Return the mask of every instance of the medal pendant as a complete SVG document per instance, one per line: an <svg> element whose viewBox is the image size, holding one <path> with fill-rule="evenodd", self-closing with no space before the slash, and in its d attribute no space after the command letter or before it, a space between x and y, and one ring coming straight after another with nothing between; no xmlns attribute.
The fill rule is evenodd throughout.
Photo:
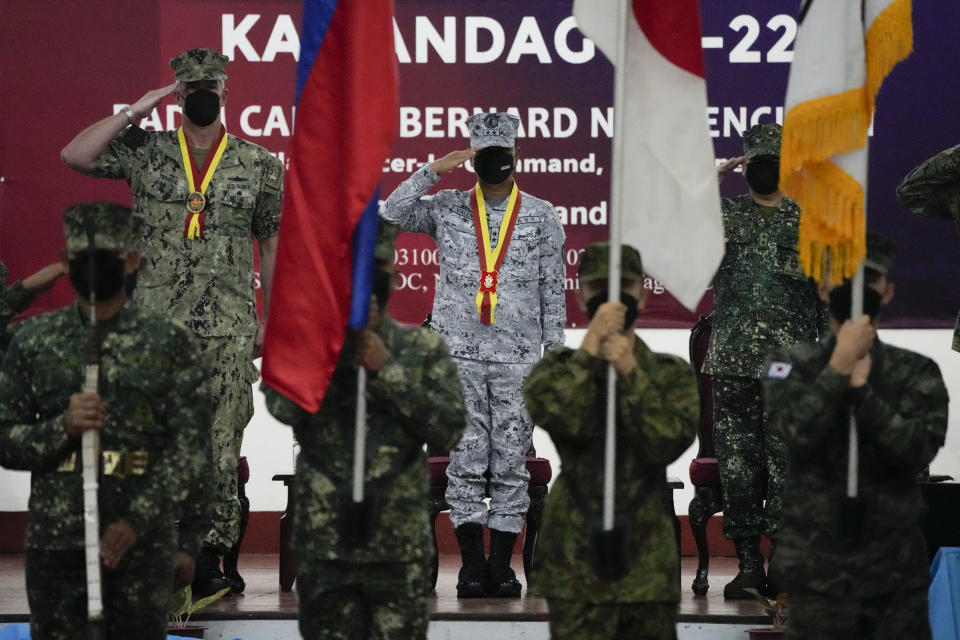
<svg viewBox="0 0 960 640"><path fill-rule="evenodd" d="M193 214L197 214L203 211L205 207L205 198L202 193L195 191L189 194L186 200L186 209Z"/></svg>
<svg viewBox="0 0 960 640"><path fill-rule="evenodd" d="M498 271L482 271L482 275L480 281L480 291L486 293L496 293L498 282Z"/></svg>

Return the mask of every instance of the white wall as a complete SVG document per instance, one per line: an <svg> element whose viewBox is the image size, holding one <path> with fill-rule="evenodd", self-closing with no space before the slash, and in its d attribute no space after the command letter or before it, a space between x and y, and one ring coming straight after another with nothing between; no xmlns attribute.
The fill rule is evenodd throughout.
<svg viewBox="0 0 960 640"><path fill-rule="evenodd" d="M251 469L251 479L247 489L253 511L280 511L284 509L285 493L282 484L270 481L274 474L293 472L293 438L291 429L275 421L264 408L262 393L254 390L255 416L246 430L242 453L248 457ZM938 362L949 390L960 395L960 354L950 350L952 330L884 330L880 332L883 341L925 354ZM960 405L952 407L946 445L932 464L932 472L960 477ZM0 511L26 511L30 477L27 473L0 470ZM689 330L646 329L638 332L652 349L687 358ZM688 504L693 495L687 472L689 463L698 449L695 444L668 468L668 475L685 481L685 489L674 494L677 513L686 515ZM562 466L547 434L538 428L533 435L538 454L551 460L556 472ZM582 341L583 330L572 329L567 331L567 345L575 347Z"/></svg>

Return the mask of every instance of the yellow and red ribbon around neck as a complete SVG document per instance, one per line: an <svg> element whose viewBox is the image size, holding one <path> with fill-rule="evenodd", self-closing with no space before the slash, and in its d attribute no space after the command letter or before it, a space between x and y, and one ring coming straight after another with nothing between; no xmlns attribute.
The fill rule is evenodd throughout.
<svg viewBox="0 0 960 640"><path fill-rule="evenodd" d="M496 246L491 248L488 219L482 189L477 185L471 191L471 200L481 274L479 290L475 298L475 303L482 324L494 324L497 301L498 274L511 240L516 220L521 204L521 195L515 182L514 182L500 227Z"/></svg>
<svg viewBox="0 0 960 640"><path fill-rule="evenodd" d="M203 239L205 226L204 219L204 214L206 206L206 191L226 148L228 141L225 128L221 127L219 136L207 156L202 168L198 169L191 156L182 127L177 132L178 140L183 164L190 192L186 201L187 215L184 228L183 237L189 239Z"/></svg>

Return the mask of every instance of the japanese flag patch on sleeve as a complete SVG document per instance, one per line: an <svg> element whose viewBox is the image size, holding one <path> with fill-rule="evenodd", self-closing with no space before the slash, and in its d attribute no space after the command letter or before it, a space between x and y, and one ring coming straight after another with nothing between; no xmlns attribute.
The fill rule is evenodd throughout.
<svg viewBox="0 0 960 640"><path fill-rule="evenodd" d="M792 364L788 362L773 361L770 365L765 375L766 379L782 380L786 379L789 375L792 369Z"/></svg>

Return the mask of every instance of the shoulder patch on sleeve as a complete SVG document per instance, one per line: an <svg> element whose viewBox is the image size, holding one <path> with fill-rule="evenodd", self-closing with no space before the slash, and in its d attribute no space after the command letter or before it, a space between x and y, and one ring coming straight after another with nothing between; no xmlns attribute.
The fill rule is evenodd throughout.
<svg viewBox="0 0 960 640"><path fill-rule="evenodd" d="M788 377L792 369L792 364L788 362L778 361L772 361L764 377L768 379L782 380Z"/></svg>

